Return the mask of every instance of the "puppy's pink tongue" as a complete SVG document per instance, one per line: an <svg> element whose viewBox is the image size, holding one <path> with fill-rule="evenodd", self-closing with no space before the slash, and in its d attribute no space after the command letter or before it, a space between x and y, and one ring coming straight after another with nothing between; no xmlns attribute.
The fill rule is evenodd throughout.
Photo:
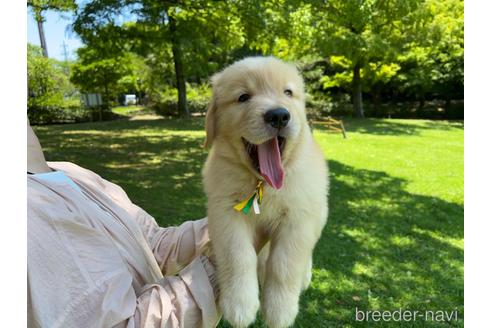
<svg viewBox="0 0 492 328"><path fill-rule="evenodd" d="M261 175L265 178L266 182L274 188L279 189L282 187L284 178L284 172L283 167L281 161L281 156L278 143L277 138L273 138L258 146L258 155L260 170Z"/></svg>

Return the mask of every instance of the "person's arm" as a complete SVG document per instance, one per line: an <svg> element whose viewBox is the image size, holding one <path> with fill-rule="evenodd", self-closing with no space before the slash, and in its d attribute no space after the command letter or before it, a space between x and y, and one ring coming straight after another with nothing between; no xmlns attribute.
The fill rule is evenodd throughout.
<svg viewBox="0 0 492 328"><path fill-rule="evenodd" d="M131 201L125 192L121 187L102 178L93 172L77 167L77 170L84 170L84 174L89 175L83 178L93 180L101 190L123 209L129 213L139 225L143 234L146 238L160 268L164 275L169 275L174 274L184 267L200 254L208 255L209 241L207 219L188 221L176 227L160 227L152 216ZM64 170L70 167L64 166ZM75 174L80 176L80 173Z"/></svg>
<svg viewBox="0 0 492 328"><path fill-rule="evenodd" d="M205 256L200 256L195 259L184 269L180 272L179 276L167 276L158 284L148 285L143 288L142 293L137 300L137 305L134 316L128 320L127 327L215 327L220 317L216 307L216 299L217 291L215 279L215 271L213 267Z"/></svg>
<svg viewBox="0 0 492 328"><path fill-rule="evenodd" d="M29 326L54 327L176 327L204 328L214 327L219 318L216 307L216 292L215 273L213 266L205 256L198 256L175 276L166 276L155 283L143 285L138 284L118 250L104 232L83 221L84 215L95 216L96 212L88 213L78 212L58 194L50 191L32 179L28 179L28 318Z"/></svg>
<svg viewBox="0 0 492 328"><path fill-rule="evenodd" d="M175 227L159 227L153 217L134 204L134 217L140 225L147 239L155 257L163 273L168 275L176 273L193 260L197 255L202 254L209 255L209 246L208 223L206 218L199 220L185 222L179 226Z"/></svg>
<svg viewBox="0 0 492 328"><path fill-rule="evenodd" d="M175 328L213 328L219 322L220 316L216 307L215 280L215 272L213 267L205 256L199 256L177 276L166 276L158 283L146 285L136 294L131 282L131 276L126 272L120 271L105 280L95 282L98 287L88 289L67 303L61 304L48 304L28 311L28 316L38 318L29 320L33 326L60 327L87 327L150 328L158 327ZM45 310L60 305L60 310L55 317L45 317ZM34 296L34 304L38 301Z"/></svg>
<svg viewBox="0 0 492 328"><path fill-rule="evenodd" d="M27 155L27 171L33 173L42 173L51 172L51 170L48 166L45 159L44 154L42 150L38 139L30 125L28 118L27 120Z"/></svg>

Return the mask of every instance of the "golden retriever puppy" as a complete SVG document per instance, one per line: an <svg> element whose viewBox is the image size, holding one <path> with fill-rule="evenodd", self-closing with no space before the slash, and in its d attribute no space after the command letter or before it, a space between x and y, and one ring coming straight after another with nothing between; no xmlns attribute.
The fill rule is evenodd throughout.
<svg viewBox="0 0 492 328"><path fill-rule="evenodd" d="M220 293L219 306L226 320L236 327L246 327L254 321L260 305L259 281L261 281L261 304L262 314L269 327L280 328L292 325L298 312L299 294L310 284L312 252L326 222L328 213L327 198L328 181L326 163L322 152L314 140L306 119L303 81L295 67L273 57L249 57L233 64L212 77L213 99L206 116L206 144L211 147L203 172L205 189L208 199L209 232L216 259ZM265 239L269 242L258 258L257 252Z"/></svg>

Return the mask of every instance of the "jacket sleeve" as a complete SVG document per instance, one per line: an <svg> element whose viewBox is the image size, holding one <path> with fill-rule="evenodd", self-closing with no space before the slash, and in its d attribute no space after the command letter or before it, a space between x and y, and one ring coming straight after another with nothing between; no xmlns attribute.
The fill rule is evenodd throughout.
<svg viewBox="0 0 492 328"><path fill-rule="evenodd" d="M57 322L51 322L49 326L54 327L72 327L77 328L88 327L143 328L212 328L216 326L220 318L216 305L216 296L215 272L213 267L205 256L199 256L194 260L177 276L165 276L159 283L145 285L137 293L133 288L129 275L124 272L118 272L104 281L97 282L97 288L89 289L65 305L63 314L59 316Z"/></svg>
<svg viewBox="0 0 492 328"><path fill-rule="evenodd" d="M28 179L30 193L28 199L28 233L28 320L36 326L67 327L192 327L208 328L215 327L219 317L216 306L215 270L207 257L198 255L205 249L208 238L205 219L173 228L160 228L152 217L130 201L122 189L89 171L83 170L97 186L108 194L119 205L136 219L163 269L168 263L173 272L182 268L176 277L169 274L156 283L136 287L132 276L116 252L103 233L85 222L79 222L79 212L72 212L65 199L73 199L68 193L63 199L56 193L48 192L43 186ZM166 253L165 246L169 244L172 250ZM166 254L158 253L163 249Z"/></svg>
<svg viewBox="0 0 492 328"><path fill-rule="evenodd" d="M210 250L209 241L207 220L206 218L194 221L188 221L176 227L159 227L153 218L141 209L137 211L136 218L145 234L159 266L164 275L171 275L177 273L189 263L197 256L201 254L209 255Z"/></svg>
<svg viewBox="0 0 492 328"><path fill-rule="evenodd" d="M160 227L152 216L138 206L132 203L122 189L114 185L121 191L117 195L111 194L114 200L119 202L122 207L126 209L139 225L143 234L146 238L157 262L161 270L164 275L172 275L178 272L192 261L197 256L201 254L210 255L210 247L208 231L208 223L207 218L193 221L187 221L176 227Z"/></svg>
<svg viewBox="0 0 492 328"><path fill-rule="evenodd" d="M164 275L170 275L175 274L187 265L199 254L208 254L209 250L209 241L207 219L186 222L177 227L160 227L152 216L131 201L126 193L120 186L108 181L91 171L67 162L50 162L50 166L64 171L69 173L73 179L84 181L91 184L92 188L103 191L105 195L111 198L118 206L126 211L130 216L134 218L139 225L152 250L154 255L161 270Z"/></svg>
<svg viewBox="0 0 492 328"><path fill-rule="evenodd" d="M194 221L188 221L177 227L160 227L157 223L154 218L141 208L133 203L121 187L102 178L91 172L95 177L91 176L91 178L96 180L99 187L121 207L127 211L138 223L151 248L161 270L164 275L170 275L175 274L187 265L198 255L203 253L207 255L209 251L209 240L207 220L206 218Z"/></svg>
<svg viewBox="0 0 492 328"><path fill-rule="evenodd" d="M191 262L186 268L182 270L178 276L167 276L158 284L146 285L142 290L140 295L137 300L136 310L134 316L128 320L127 328L154 327L188 327L192 328L197 327L202 327L207 328L216 326L220 317L216 307L216 291L215 272L212 265L208 261L207 257L201 256Z"/></svg>

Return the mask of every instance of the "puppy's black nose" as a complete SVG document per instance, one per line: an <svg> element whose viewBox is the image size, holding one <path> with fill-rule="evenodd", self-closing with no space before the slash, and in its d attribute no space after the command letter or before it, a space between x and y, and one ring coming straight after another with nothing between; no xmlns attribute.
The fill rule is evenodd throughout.
<svg viewBox="0 0 492 328"><path fill-rule="evenodd" d="M278 129L286 127L290 119L290 113L284 108L277 108L275 109L269 110L265 113L264 118L265 122L273 127Z"/></svg>

